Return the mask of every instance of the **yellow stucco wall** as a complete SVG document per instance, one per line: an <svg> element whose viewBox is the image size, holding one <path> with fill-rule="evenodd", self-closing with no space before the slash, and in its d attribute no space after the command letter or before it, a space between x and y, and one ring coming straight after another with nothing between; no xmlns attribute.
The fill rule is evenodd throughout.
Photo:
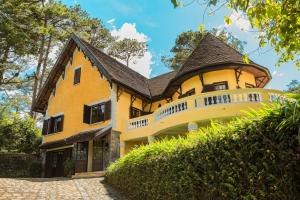
<svg viewBox="0 0 300 200"><path fill-rule="evenodd" d="M66 68L65 79L63 80L61 76L57 84L55 97L52 93L49 100L47 112L46 116L54 116L58 114L64 114L64 119L63 132L51 134L44 137L44 142L48 142L60 139L62 139L86 130L93 129L108 125L111 121L107 121L94 124L91 125L83 123L83 108L84 104L89 105L102 101L109 100L111 95L111 91L110 86L108 82L104 77L102 78L96 67L92 67L90 62L84 58L84 54L76 49L74 52L72 66L69 62ZM74 71L77 67L81 67L81 76L80 83L76 85L73 84L74 76Z"/></svg>

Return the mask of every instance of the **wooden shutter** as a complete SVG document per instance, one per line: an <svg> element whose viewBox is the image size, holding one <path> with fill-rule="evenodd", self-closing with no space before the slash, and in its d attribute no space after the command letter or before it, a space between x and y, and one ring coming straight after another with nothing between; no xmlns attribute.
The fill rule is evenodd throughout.
<svg viewBox="0 0 300 200"><path fill-rule="evenodd" d="M91 120L90 118L91 116L91 107L86 105L84 105L83 118L83 123L85 123L90 124Z"/></svg>
<svg viewBox="0 0 300 200"><path fill-rule="evenodd" d="M48 134L53 133L54 133L54 119L52 116L49 120L48 126L49 126L48 130Z"/></svg>
<svg viewBox="0 0 300 200"><path fill-rule="evenodd" d="M104 119L106 120L110 120L111 118L111 101L107 101L106 103L105 101L105 110Z"/></svg>
<svg viewBox="0 0 300 200"><path fill-rule="evenodd" d="M43 124L42 135L47 135L48 133L49 125L48 127L49 123L49 119L45 120L44 120Z"/></svg>
<svg viewBox="0 0 300 200"><path fill-rule="evenodd" d="M61 118L61 123L59 128L58 131L59 132L63 131L64 121L64 115L60 116Z"/></svg>

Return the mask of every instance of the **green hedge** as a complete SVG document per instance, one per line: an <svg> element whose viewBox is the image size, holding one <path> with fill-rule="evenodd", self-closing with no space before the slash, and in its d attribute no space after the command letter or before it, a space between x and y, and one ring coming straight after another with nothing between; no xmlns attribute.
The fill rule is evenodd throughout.
<svg viewBox="0 0 300 200"><path fill-rule="evenodd" d="M299 199L300 195L300 155L299 141L300 137L300 107L289 105L278 108L266 107L259 111L253 111L243 118L238 119L226 125L214 124L209 128L200 130L197 134L182 138L161 141L135 149L109 167L106 174L106 181L126 194L131 199L167 199L212 199L216 200L237 199Z"/></svg>

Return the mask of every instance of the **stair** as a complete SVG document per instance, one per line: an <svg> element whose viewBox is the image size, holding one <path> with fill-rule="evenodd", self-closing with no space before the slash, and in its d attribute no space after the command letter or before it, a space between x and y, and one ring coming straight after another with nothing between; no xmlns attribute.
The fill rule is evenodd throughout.
<svg viewBox="0 0 300 200"><path fill-rule="evenodd" d="M74 173L76 174L72 176L72 179L87 178L93 178L100 177L104 177L105 173L105 171L96 171L92 172L88 172Z"/></svg>

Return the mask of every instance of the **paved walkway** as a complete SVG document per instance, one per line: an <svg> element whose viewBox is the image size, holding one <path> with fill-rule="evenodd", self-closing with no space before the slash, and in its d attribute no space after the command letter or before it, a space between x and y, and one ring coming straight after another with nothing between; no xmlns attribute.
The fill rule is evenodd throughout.
<svg viewBox="0 0 300 200"><path fill-rule="evenodd" d="M103 178L76 179L53 178L49 179L36 178L28 179L18 179L0 178L0 200L17 200L21 199L32 200L32 199L43 200L49 199L54 200L68 199L69 200L73 199L94 200L125 200L120 195L107 185L102 183Z"/></svg>

